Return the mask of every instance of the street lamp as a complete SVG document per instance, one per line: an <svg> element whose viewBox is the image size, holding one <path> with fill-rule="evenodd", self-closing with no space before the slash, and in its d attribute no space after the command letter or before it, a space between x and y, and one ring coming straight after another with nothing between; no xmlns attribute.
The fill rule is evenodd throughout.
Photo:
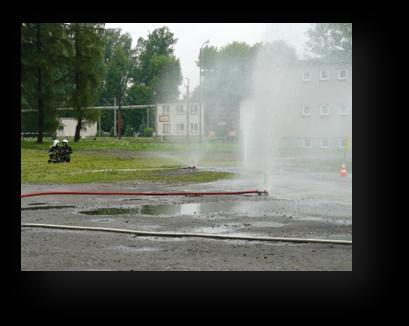
<svg viewBox="0 0 409 326"><path fill-rule="evenodd" d="M209 40L205 41L200 48L199 55L199 70L200 68L199 81L200 98L199 113L199 126L200 138L200 142L202 142L202 106L203 108L202 101L203 103L202 96L202 89L201 85L202 77L202 70L201 63L202 55L201 57L202 49L205 45L209 43Z"/></svg>

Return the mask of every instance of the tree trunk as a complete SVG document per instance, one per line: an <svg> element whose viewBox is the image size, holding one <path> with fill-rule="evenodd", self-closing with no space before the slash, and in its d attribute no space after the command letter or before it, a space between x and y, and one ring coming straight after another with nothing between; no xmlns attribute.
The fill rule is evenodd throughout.
<svg viewBox="0 0 409 326"><path fill-rule="evenodd" d="M37 89L38 103L37 101L38 107L38 124L37 126L38 128L37 143L42 143L43 141L44 116L44 107L42 90L43 86L42 75L41 67L37 67ZM38 55L39 55L41 48L40 42L41 40L40 30L41 24L37 24L37 45Z"/></svg>
<svg viewBox="0 0 409 326"><path fill-rule="evenodd" d="M82 128L82 120L80 117L80 120L79 118L76 126L74 138L74 142L78 142L80 140L81 136L80 137L80 132Z"/></svg>
<svg viewBox="0 0 409 326"><path fill-rule="evenodd" d="M75 131L74 140L74 142L78 142L81 138L80 134L82 126L82 117L79 98L80 94L80 87L79 82L80 84L80 78L78 70L77 66L75 73L75 87L76 91L74 96L76 96L75 102L77 107L74 108L78 111L80 116L79 116ZM78 30L76 30L75 33L75 53L77 60L80 55L79 53L78 34Z"/></svg>

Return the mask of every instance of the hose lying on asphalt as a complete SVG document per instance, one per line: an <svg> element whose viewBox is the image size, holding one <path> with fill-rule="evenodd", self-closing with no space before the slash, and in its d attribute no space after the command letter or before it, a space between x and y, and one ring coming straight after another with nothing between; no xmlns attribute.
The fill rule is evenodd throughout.
<svg viewBox="0 0 409 326"><path fill-rule="evenodd" d="M115 195L126 196L130 195L143 196L198 196L221 195L233 195L256 194L267 194L267 191L253 190L249 190L245 191L223 192L98 192L76 191L59 191L41 192L22 194L19 196L22 198L38 196L55 195Z"/></svg>
<svg viewBox="0 0 409 326"><path fill-rule="evenodd" d="M73 230L94 231L107 232L133 234L140 236L170 237L185 237L204 238L228 240L237 240L260 241L294 242L297 243L319 243L345 245L352 245L352 241L344 240L316 239L289 238L273 237L264 237L242 236L226 235L203 233L188 233L166 232L159 232L141 231L125 229L94 227L83 226L63 225L47 224L25 223L20 225L23 227L32 227L58 229Z"/></svg>

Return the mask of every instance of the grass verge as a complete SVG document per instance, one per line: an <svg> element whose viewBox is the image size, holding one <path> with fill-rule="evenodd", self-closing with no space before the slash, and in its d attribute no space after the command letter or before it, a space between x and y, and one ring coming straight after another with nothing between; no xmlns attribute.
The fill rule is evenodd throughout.
<svg viewBox="0 0 409 326"><path fill-rule="evenodd" d="M21 182L32 184L64 184L87 183L117 183L150 182L172 184L195 183L209 182L232 177L233 173L219 172L201 171L181 173L173 173L183 166L174 160L161 157L150 157L149 155L139 156L133 156L115 155L115 153L103 151L99 152L92 148L88 150L84 148L78 148L74 147L75 152L72 155L72 161L66 164L62 163L57 164L47 163L48 156L47 151L48 146L42 149L42 144L37 144L40 148L31 149L23 147L21 153Z"/></svg>

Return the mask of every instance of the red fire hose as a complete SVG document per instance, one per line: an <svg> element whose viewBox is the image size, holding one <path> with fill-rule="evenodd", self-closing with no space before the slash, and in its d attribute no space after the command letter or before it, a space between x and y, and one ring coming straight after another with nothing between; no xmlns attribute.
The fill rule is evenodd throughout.
<svg viewBox="0 0 409 326"><path fill-rule="evenodd" d="M22 198L38 196L55 195L106 195L110 196L114 195L125 196L131 195L140 196L198 196L221 195L233 195L256 194L260 195L263 194L267 194L267 191L253 190L249 190L245 191L223 192L98 192L76 191L62 191L40 192L21 194L20 197Z"/></svg>

